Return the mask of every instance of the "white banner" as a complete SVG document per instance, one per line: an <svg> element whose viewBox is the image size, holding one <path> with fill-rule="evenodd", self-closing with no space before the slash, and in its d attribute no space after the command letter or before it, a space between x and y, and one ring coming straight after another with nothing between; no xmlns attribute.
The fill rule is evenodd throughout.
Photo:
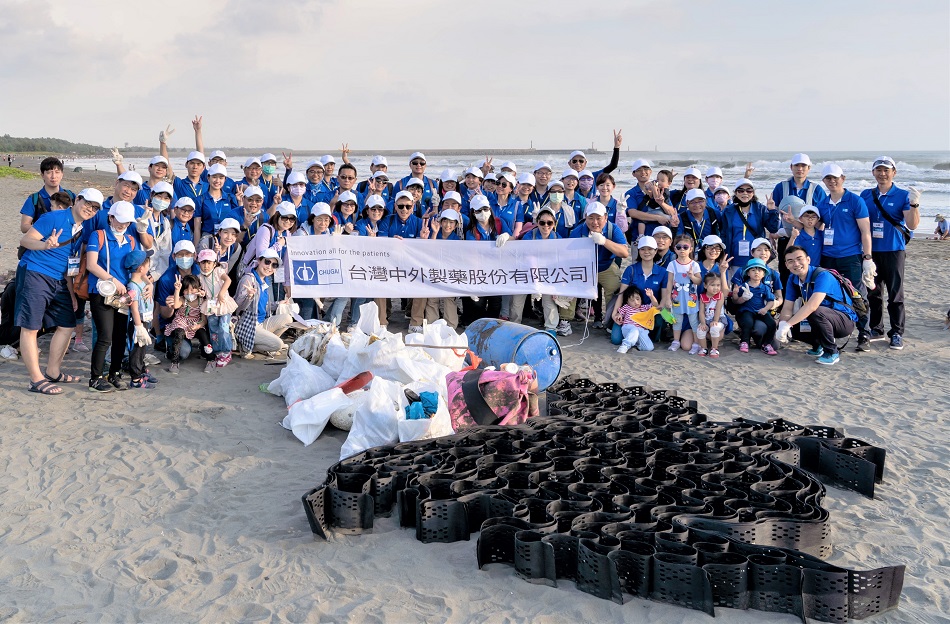
<svg viewBox="0 0 950 624"><path fill-rule="evenodd" d="M321 235L288 237L288 253L293 297L377 297L382 298L475 296L535 293L590 298L596 297L597 263L594 244L588 237L549 241L512 240L500 249L485 241L452 241Z"/></svg>

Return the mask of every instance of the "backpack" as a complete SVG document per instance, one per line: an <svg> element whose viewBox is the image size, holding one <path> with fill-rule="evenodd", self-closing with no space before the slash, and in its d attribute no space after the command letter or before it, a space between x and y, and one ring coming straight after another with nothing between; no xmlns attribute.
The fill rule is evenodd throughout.
<svg viewBox="0 0 950 624"><path fill-rule="evenodd" d="M28 197L32 203L34 209L33 222L34 223L43 215L51 211L51 207L46 205L39 192L35 192ZM19 246L17 250L17 258L21 259L26 250L23 246ZM75 195L70 191L63 189L63 192L67 193L74 202L75 200Z"/></svg>
<svg viewBox="0 0 950 624"><path fill-rule="evenodd" d="M846 301L841 301L826 294L826 298L832 302L841 304L853 310L859 317L867 315L868 311L867 303L860 293L853 285L851 281L833 269L826 269L818 267L814 271L811 279L808 283L809 290L813 292L814 285L817 277L820 273L825 272L831 274L838 283L846 298L850 299L850 303ZM801 284L799 284L800 295L804 300Z"/></svg>
<svg viewBox="0 0 950 624"><path fill-rule="evenodd" d="M698 238L698 233L694 232L693 224L689 216L689 211L686 210L679 213L679 218L683 225L684 233L690 234L694 241L694 248L698 249L702 239ZM704 214L709 224L711 234L718 236L720 235L720 226L719 221L714 211L710 211L708 205L704 210Z"/></svg>
<svg viewBox="0 0 950 624"><path fill-rule="evenodd" d="M805 204L809 206L815 206L813 199L814 194L817 188L817 184L811 182L806 190L806 196L804 199ZM789 180L782 181L783 198L790 196L790 189Z"/></svg>

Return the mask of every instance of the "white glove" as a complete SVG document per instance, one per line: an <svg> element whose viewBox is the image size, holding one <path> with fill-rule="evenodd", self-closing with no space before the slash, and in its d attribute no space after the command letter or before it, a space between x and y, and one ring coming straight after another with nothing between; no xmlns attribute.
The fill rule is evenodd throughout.
<svg viewBox="0 0 950 624"><path fill-rule="evenodd" d="M477 302L479 301L479 297L477 296L470 296L470 298L473 302Z"/></svg>
<svg viewBox="0 0 950 624"><path fill-rule="evenodd" d="M862 262L862 282L870 291L876 288L874 279L877 275L876 265L872 259L867 259Z"/></svg>
<svg viewBox="0 0 950 624"><path fill-rule="evenodd" d="M496 247L499 248L503 247L507 243L511 236L507 233L502 233L497 236L495 241Z"/></svg>
<svg viewBox="0 0 950 624"><path fill-rule="evenodd" d="M752 294L747 284L743 284L742 288L740 290L740 295L738 300L743 303L750 300L752 298Z"/></svg>
<svg viewBox="0 0 950 624"><path fill-rule="evenodd" d="M792 327L788 322L783 320L779 322L779 323L776 335L780 343L784 344L788 343L791 335Z"/></svg>
<svg viewBox="0 0 950 624"><path fill-rule="evenodd" d="M139 346L145 347L152 343L152 339L148 332L143 325L139 324L134 327L134 343Z"/></svg>
<svg viewBox="0 0 950 624"><path fill-rule="evenodd" d="M919 190L913 187L909 187L908 191L909 199L909 203L912 205L919 205L921 193Z"/></svg>
<svg viewBox="0 0 950 624"><path fill-rule="evenodd" d="M135 221L136 231L141 234L147 233L150 222L149 215L146 213L140 218Z"/></svg>
<svg viewBox="0 0 950 624"><path fill-rule="evenodd" d="M536 202L535 201L532 205L533 207L531 213L532 221L536 220L538 215L540 211L540 204Z"/></svg>
<svg viewBox="0 0 950 624"><path fill-rule="evenodd" d="M538 293L536 293L532 295L532 301L536 302L541 300L542 299L542 295Z"/></svg>
<svg viewBox="0 0 950 624"><path fill-rule="evenodd" d="M598 232L590 232L589 238L597 245L604 245L607 239L602 233Z"/></svg>
<svg viewBox="0 0 950 624"><path fill-rule="evenodd" d="M553 298L555 305L560 308L566 308L570 307L571 302L573 298L560 296L556 294Z"/></svg>
<svg viewBox="0 0 950 624"><path fill-rule="evenodd" d="M113 147L111 151L112 157L112 162L117 165L123 162L123 157L119 151L117 147ZM919 197L919 192L918 195Z"/></svg>

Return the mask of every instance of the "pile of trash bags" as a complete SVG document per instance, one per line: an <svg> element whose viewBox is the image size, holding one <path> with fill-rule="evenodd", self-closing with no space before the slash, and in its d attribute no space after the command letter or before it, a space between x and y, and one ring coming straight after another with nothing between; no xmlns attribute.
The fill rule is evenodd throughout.
<svg viewBox="0 0 950 624"><path fill-rule="evenodd" d="M270 393L284 398L289 412L281 424L306 445L314 443L328 423L350 432L341 450L341 460L376 446L454 434L447 405L446 375L464 368L468 341L464 333L458 333L441 320L423 326L423 333L405 336L391 333L379 327L376 303L371 301L360 307L360 323L341 334L332 324L321 323L295 341L289 351L289 361L280 374L267 388ZM438 394L438 407L429 417L408 419L406 413L420 411L406 409L410 402L408 396L417 398L424 393ZM348 394L339 386L365 372L373 374L369 384Z"/></svg>

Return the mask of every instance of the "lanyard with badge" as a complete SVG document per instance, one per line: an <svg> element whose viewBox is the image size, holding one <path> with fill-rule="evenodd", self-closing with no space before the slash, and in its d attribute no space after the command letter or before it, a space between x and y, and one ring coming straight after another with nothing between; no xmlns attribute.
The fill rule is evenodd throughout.
<svg viewBox="0 0 950 624"><path fill-rule="evenodd" d="M70 277L78 276L80 272L81 254L82 243L80 241L82 230L82 224L73 224L71 232L72 238L67 242L70 246L70 252L67 261L67 270L66 275Z"/></svg>
<svg viewBox="0 0 950 624"><path fill-rule="evenodd" d="M823 246L834 246L834 228L829 226L833 225L834 220L833 218L829 218L826 223L823 232ZM838 209L838 204L831 202L829 197L829 216L833 217L837 215Z"/></svg>

